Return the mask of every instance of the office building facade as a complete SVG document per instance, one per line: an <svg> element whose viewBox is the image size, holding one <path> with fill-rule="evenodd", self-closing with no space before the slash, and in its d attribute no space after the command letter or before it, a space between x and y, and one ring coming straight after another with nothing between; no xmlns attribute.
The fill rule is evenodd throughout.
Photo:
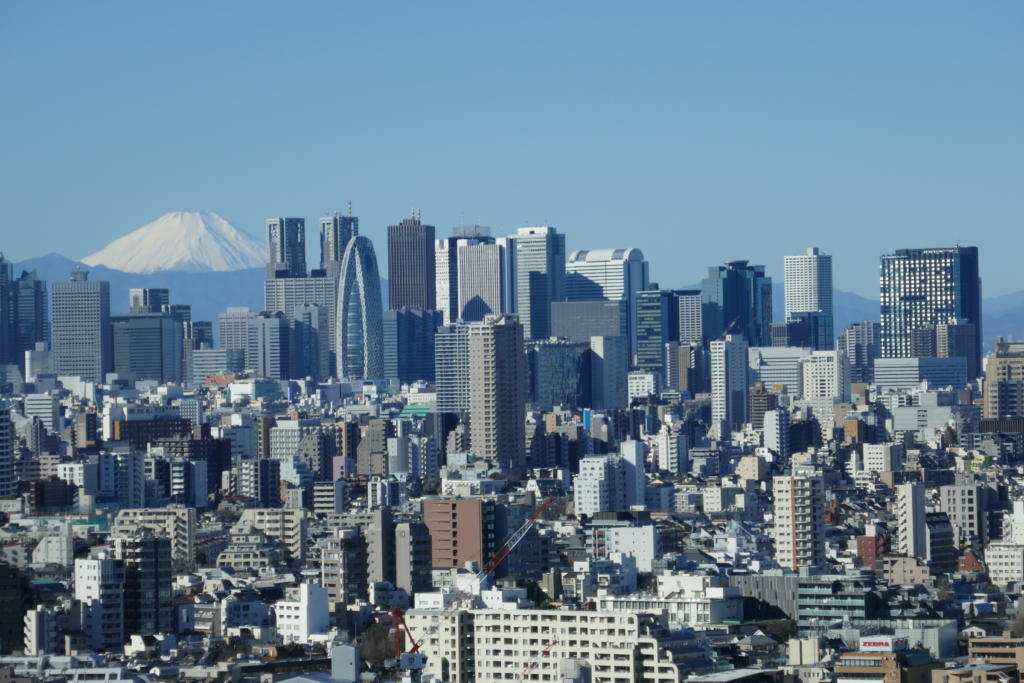
<svg viewBox="0 0 1024 683"><path fill-rule="evenodd" d="M625 301L627 306L627 335L631 349L636 345L635 321L638 294L649 289L649 266L641 251L635 248L617 249L581 250L572 253L566 263L565 294L566 301Z"/></svg>
<svg viewBox="0 0 1024 683"><path fill-rule="evenodd" d="M814 334L810 335L811 347L817 350L827 350L834 347L834 317L833 300L832 257L811 246L804 254L784 256L784 293L785 319L788 324L799 318L798 314L819 314L817 317L804 317L814 321Z"/></svg>
<svg viewBox="0 0 1024 683"><path fill-rule="evenodd" d="M305 232L305 218L294 218L275 217L266 220L267 240L269 251L269 259L267 269L267 279L282 278L301 278L307 276Z"/></svg>
<svg viewBox="0 0 1024 683"><path fill-rule="evenodd" d="M408 308L383 312L383 377L404 384L416 381L435 382L435 337L437 329L441 323L442 314L438 311Z"/></svg>
<svg viewBox="0 0 1024 683"><path fill-rule="evenodd" d="M977 246L927 249L901 249L881 257L880 294L880 354L882 358L912 358L913 331L939 324L960 321L975 326L974 357L967 359L967 373L975 377L980 371L981 325L981 286Z"/></svg>
<svg viewBox="0 0 1024 683"><path fill-rule="evenodd" d="M526 339L547 339L551 334L551 303L564 299L565 266L566 262L565 236L549 226L519 228L515 236L516 264L516 306Z"/></svg>
<svg viewBox="0 0 1024 683"><path fill-rule="evenodd" d="M772 279L766 276L764 265L750 265L746 260L728 261L722 266L710 267L702 285L702 322L705 338L717 339L726 334L742 335L750 346L771 346L772 300Z"/></svg>
<svg viewBox="0 0 1024 683"><path fill-rule="evenodd" d="M52 320L52 345L54 368L57 375L77 376L87 381L101 382L112 366L112 350L110 320L110 287L108 282L88 280L88 271L77 269L72 274L69 281L53 283Z"/></svg>
<svg viewBox="0 0 1024 683"><path fill-rule="evenodd" d="M320 230L320 268L323 276L336 279L340 276L341 266L345 250L351 238L359 234L358 217L335 212L320 218L319 224Z"/></svg>
<svg viewBox="0 0 1024 683"><path fill-rule="evenodd" d="M435 245L435 227L421 223L418 216L405 219L396 225L388 226L388 265L389 309L394 310L406 307L427 310L436 310Z"/></svg>
<svg viewBox="0 0 1024 683"><path fill-rule="evenodd" d="M726 335L724 339L711 342L711 361L712 423L720 428L719 435L725 439L731 432L741 428L749 420L749 409L748 346L745 339L739 335Z"/></svg>

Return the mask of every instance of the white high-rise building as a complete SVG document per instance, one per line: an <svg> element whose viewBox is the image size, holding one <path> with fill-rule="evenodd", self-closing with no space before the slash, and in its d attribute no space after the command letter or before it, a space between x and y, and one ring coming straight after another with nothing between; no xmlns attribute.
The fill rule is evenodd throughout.
<svg viewBox="0 0 1024 683"><path fill-rule="evenodd" d="M928 547L926 535L926 517L924 485L920 482L909 482L904 484L899 484L896 488L896 511L898 536L897 547L899 554L910 557L925 559L928 555Z"/></svg>
<svg viewBox="0 0 1024 683"><path fill-rule="evenodd" d="M487 315L511 312L506 308L509 300L507 289L512 285L509 271L510 261L508 256L509 242L505 237L488 243L478 240L463 239L458 241L456 270L458 299L455 311L459 319L467 321L481 321Z"/></svg>
<svg viewBox="0 0 1024 683"><path fill-rule="evenodd" d="M515 237L492 238L487 227L476 225L454 227L452 237L435 240L436 306L442 314L444 324L452 324L458 321L480 321L484 315L515 312Z"/></svg>
<svg viewBox="0 0 1024 683"><path fill-rule="evenodd" d="M638 292L649 290L649 266L641 251L635 248L617 249L580 250L572 253L566 263L565 295L567 301L593 301L597 300L626 301L628 306L627 331L631 350L636 346L636 313Z"/></svg>
<svg viewBox="0 0 1024 683"><path fill-rule="evenodd" d="M779 408L764 412L763 446L784 459L788 457L790 452L789 429L790 425L789 414L785 409Z"/></svg>
<svg viewBox="0 0 1024 683"><path fill-rule="evenodd" d="M845 351L816 351L802 360L802 391L801 396L804 402L810 405L821 426L823 436L830 437L834 423L834 403L839 402L846 402L850 400L850 371Z"/></svg>
<svg viewBox="0 0 1024 683"><path fill-rule="evenodd" d="M820 475L794 476L785 475L773 477L774 506L773 511L773 526L776 560L780 566L796 571L803 567L821 566L825 558L824 515L824 482Z"/></svg>
<svg viewBox="0 0 1024 683"><path fill-rule="evenodd" d="M665 423L655 437L655 448L657 449L658 465L659 470L677 474L687 472L689 468L688 455L688 440L687 436L671 429L669 425Z"/></svg>
<svg viewBox="0 0 1024 683"><path fill-rule="evenodd" d="M827 320L827 337L830 341L833 337L834 314L833 302L832 257L815 247L807 248L805 254L784 256L784 289L786 322L794 320L794 314L803 313L824 313Z"/></svg>
<svg viewBox="0 0 1024 683"><path fill-rule="evenodd" d="M577 515L592 516L595 512L628 510L631 506L642 504L645 499L646 477L644 470L645 446L640 441L626 441L621 444L619 453L581 458L580 463L580 473L574 477L574 498Z"/></svg>
<svg viewBox="0 0 1024 683"><path fill-rule="evenodd" d="M748 383L748 344L741 335L726 335L722 340L711 341L712 423L720 428L719 435L724 438L747 422L749 418Z"/></svg>

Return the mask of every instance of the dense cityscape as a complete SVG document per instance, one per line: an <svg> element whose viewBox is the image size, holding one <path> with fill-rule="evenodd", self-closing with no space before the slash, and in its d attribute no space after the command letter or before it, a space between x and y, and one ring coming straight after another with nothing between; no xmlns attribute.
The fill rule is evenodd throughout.
<svg viewBox="0 0 1024 683"><path fill-rule="evenodd" d="M304 218L268 218L263 311L233 305L212 320L193 320L191 305L166 288L131 288L127 301L112 300L110 285L80 265L58 282L0 259L0 560L0 667L12 681L558 681L562 683L645 681L1018 681L1024 662L1024 371L1024 344L983 336L979 250L971 246L903 248L879 255L879 317L836 330L831 255L803 246L783 260L784 282L774 283L752 253L691 275L695 289L662 289L645 253L621 244L601 249L547 226L522 227L500 238L481 225L456 226L447 237L417 213L388 227L386 249L377 252L350 209L319 218L319 262L309 268ZM212 234L201 218L175 213L200 244ZM118 242L88 261L118 268ZM773 286L783 288L784 311L773 310Z"/></svg>

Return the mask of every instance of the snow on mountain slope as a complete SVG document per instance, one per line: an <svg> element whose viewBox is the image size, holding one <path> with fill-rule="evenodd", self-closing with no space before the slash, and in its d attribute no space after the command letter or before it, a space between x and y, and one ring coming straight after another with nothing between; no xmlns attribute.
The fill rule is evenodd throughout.
<svg viewBox="0 0 1024 683"><path fill-rule="evenodd" d="M185 271L190 272L227 271L261 267L266 264L266 250L257 241L240 231L217 213L207 211L167 213L156 220L112 242L102 249L81 260L88 265L101 265L128 273L149 273L161 271Z"/></svg>

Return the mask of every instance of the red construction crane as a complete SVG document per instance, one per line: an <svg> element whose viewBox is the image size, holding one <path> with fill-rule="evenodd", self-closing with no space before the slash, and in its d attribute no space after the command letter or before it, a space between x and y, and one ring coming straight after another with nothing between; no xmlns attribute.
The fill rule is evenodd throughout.
<svg viewBox="0 0 1024 683"><path fill-rule="evenodd" d="M721 334L718 339L718 341L722 341L740 321L741 316L736 316L726 327Z"/></svg>
<svg viewBox="0 0 1024 683"><path fill-rule="evenodd" d="M421 646L439 630L442 620L457 611L469 595L466 591L461 590L452 601L448 603L432 624L423 634L418 641L414 638L405 621L401 609L396 607L391 612L396 628L395 638L396 656L401 657L401 637L399 628L403 629L408 635L411 646L407 652L414 654L419 653ZM519 544L554 501L554 496L549 496L542 504L535 509L519 528L514 531L474 577L479 581L492 574Z"/></svg>

